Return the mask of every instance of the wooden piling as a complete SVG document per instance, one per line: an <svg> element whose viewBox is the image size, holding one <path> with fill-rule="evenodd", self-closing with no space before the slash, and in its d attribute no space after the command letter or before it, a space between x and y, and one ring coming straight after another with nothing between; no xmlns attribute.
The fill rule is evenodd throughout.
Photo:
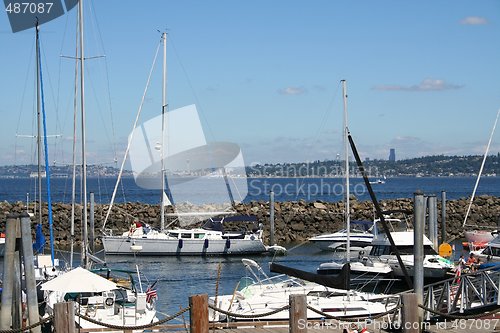
<svg viewBox="0 0 500 333"><path fill-rule="evenodd" d="M289 312L289 333L307 333L307 304L306 295L289 295L289 303L290 307Z"/></svg>
<svg viewBox="0 0 500 333"><path fill-rule="evenodd" d="M194 295L189 297L190 313L190 323L191 333L209 333L208 305L208 294L203 294L201 295Z"/></svg>
<svg viewBox="0 0 500 333"><path fill-rule="evenodd" d="M403 293L402 296L402 301L403 305L402 312L402 331L405 333L420 333L421 324L419 318L418 298L416 293Z"/></svg>
<svg viewBox="0 0 500 333"><path fill-rule="evenodd" d="M74 302L61 302L54 305L54 328L55 332L76 333L75 314L74 306Z"/></svg>
<svg viewBox="0 0 500 333"><path fill-rule="evenodd" d="M0 319L0 330L7 330L11 328L12 316L12 307L14 295L14 281L15 277L14 270L15 261L16 241L17 215L7 215L6 230L6 239L4 253L3 285L3 289L1 298Z"/></svg>
<svg viewBox="0 0 500 333"><path fill-rule="evenodd" d="M26 212L21 215L21 235L22 249L26 287L27 305L29 324L38 323L39 319L38 303L35 276L35 271L33 259L33 249L31 231L31 221L29 216ZM34 333L41 333L41 327L39 325L31 330Z"/></svg>

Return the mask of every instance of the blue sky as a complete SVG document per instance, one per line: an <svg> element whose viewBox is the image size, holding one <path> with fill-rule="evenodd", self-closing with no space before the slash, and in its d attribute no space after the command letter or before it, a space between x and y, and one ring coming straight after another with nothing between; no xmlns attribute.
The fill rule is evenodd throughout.
<svg viewBox="0 0 500 333"><path fill-rule="evenodd" d="M85 1L85 52L88 57L106 55L86 62L88 163L112 163L114 156L121 160L133 124L160 35L158 31L168 30L168 99L170 109L196 103L209 141L232 141L241 146L247 164L258 162L306 161L332 159L341 152L342 104L340 80L347 79L350 128L362 157L387 159L389 148L396 148L397 159L434 154L483 154L500 102L500 1L475 1L364 1L318 0L232 1L228 0L180 1L164 0L132 1ZM6 14L0 16L0 111L2 118L0 125L0 164L22 164L34 161L33 140L15 135L33 133L34 93L34 29L12 34ZM71 163L74 61L59 55L74 56L76 13L75 9L64 16L43 25L41 31L44 65L46 104L49 134L61 134L62 138L50 139L50 159L59 163ZM161 90L159 61L140 121L145 121L160 114ZM500 152L500 130L496 131L491 152Z"/></svg>

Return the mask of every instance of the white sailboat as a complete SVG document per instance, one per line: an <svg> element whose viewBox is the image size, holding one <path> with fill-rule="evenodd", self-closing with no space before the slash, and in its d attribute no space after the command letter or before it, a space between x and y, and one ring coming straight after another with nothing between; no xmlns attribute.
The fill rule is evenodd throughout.
<svg viewBox="0 0 500 333"><path fill-rule="evenodd" d="M349 161L348 132L347 95L346 81L342 79L343 89L344 113L345 175L345 217L346 229L334 234L315 237L309 240L316 244L323 244L322 247L331 242L331 245L326 245L328 250L337 250L341 247L345 247L345 253L339 257L333 259L333 261L320 264L317 270L318 274L338 274L342 269L345 264L350 264L351 271L354 276L372 277L381 275L385 276L391 273L392 269L387 264L372 261L361 255L351 258L351 251L354 250L364 254L364 248L368 249L372 242L374 229L377 225L371 222L371 227L364 230L357 230L352 236L351 231L350 206ZM352 248L352 242L353 237L356 241L356 247Z"/></svg>
<svg viewBox="0 0 500 333"><path fill-rule="evenodd" d="M45 292L46 310L46 317L53 311L55 303L66 301L68 297L76 295L75 312L89 317L103 323L121 326L125 325L132 326L148 324L157 320L155 299L156 292L148 297L148 293L152 290L150 285L144 293L139 273L137 269L138 283L132 281L125 286L115 284L109 280L110 276L103 278L88 270L89 264L87 220L87 192L86 143L85 134L86 130L84 68L85 57L84 52L83 22L83 0L78 0L78 9L79 54L77 58L79 60L80 74L81 139L82 143L82 189L83 205L82 228L83 232L81 266L70 271L60 274L41 286ZM75 320L80 327L88 329L102 328L102 326L76 316ZM71 232L74 233L73 218L72 220Z"/></svg>
<svg viewBox="0 0 500 333"><path fill-rule="evenodd" d="M493 240L495 236L496 230L474 229L470 230L466 229L464 232L465 237L471 249L479 247L483 247L487 245L487 243ZM497 112L496 118L493 126L480 168L473 191L470 200L466 213L462 227L465 228L467 227L467 220L469 216L477 188L479 184L482 173L484 166L495 131L500 113L500 108Z"/></svg>
<svg viewBox="0 0 500 333"><path fill-rule="evenodd" d="M196 206L187 200L180 200L179 197L186 193L191 194L196 190L209 188L203 181L208 182L226 194L231 193L231 187L225 173L226 165L240 161L243 166L240 148L236 144L221 142L206 143L196 107L192 105L166 112L166 43L167 35L163 32L161 42L163 46L163 70L162 115L137 126L139 113L131 133L120 173L121 175L128 152L136 183L142 187L160 190L161 196L159 230L142 221L134 221L128 230L117 235L110 229L105 229L112 207L120 176L117 181L110 205L103 226L104 234L102 238L105 253L109 255L113 254L136 255L211 255L258 254L267 251L262 239L263 229L253 216L233 216L232 205L226 201ZM188 224L193 220L197 222L206 221L201 228L165 228L165 216L174 218L171 223ZM248 229L228 232L224 228L227 222L245 223ZM221 168L223 177L213 177L213 173L202 172ZM175 213L165 214L165 208L169 203L176 209ZM202 194L207 199L214 199L210 193ZM242 182L246 183L246 179L237 179ZM167 177L168 185L164 182Z"/></svg>

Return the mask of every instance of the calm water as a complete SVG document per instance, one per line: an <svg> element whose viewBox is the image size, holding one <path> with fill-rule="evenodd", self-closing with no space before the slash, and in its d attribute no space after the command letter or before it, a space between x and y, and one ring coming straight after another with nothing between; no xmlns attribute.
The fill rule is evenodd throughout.
<svg viewBox="0 0 500 333"><path fill-rule="evenodd" d="M235 190L233 194L236 199L245 201L258 200L268 200L270 190L274 190L276 201L292 201L302 199L308 201L322 200L332 202L342 200L343 188L343 180L339 178L250 178L246 180L240 179L234 179L230 182L237 184L239 188L244 188L239 192ZM428 194L440 195L441 191L446 191L448 199L465 198L471 196L476 177L454 178L443 177L429 178L388 178L385 184L374 184L373 188L379 200L401 198L411 198L417 188ZM138 187L131 178L125 178L119 188L115 202L139 202L153 204L160 202L160 190L143 189ZM35 193L35 179L0 179L0 201L26 201L27 193ZM99 203L109 203L115 184L115 178L90 178L87 184L88 192L95 192L95 200ZM193 186L188 186L182 190L189 192L189 201L194 202L201 198L215 198L211 193L210 188L220 189L220 180L216 187L214 179L205 179ZM67 178L56 178L51 180L52 202L71 202L71 180ZM500 196L500 177L488 177L481 179L477 194L484 194ZM351 179L351 193L355 194L359 200L369 200L368 194L361 178ZM43 197L46 201L45 187Z"/></svg>

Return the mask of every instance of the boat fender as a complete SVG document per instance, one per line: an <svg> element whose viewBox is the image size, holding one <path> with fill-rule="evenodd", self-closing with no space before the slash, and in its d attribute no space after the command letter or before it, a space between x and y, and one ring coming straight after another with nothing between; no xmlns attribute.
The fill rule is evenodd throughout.
<svg viewBox="0 0 500 333"><path fill-rule="evenodd" d="M230 240L228 237L226 240L225 246L228 250L230 247Z"/></svg>
<svg viewBox="0 0 500 333"><path fill-rule="evenodd" d="M206 239L204 241L204 246L202 246L206 249L207 249L209 245L209 241L210 240Z"/></svg>
<svg viewBox="0 0 500 333"><path fill-rule="evenodd" d="M183 246L183 239L179 239L178 244L178 248L182 248Z"/></svg>
<svg viewBox="0 0 500 333"><path fill-rule="evenodd" d="M109 297L105 299L105 305L110 307L111 306L114 304L114 301L112 297Z"/></svg>

